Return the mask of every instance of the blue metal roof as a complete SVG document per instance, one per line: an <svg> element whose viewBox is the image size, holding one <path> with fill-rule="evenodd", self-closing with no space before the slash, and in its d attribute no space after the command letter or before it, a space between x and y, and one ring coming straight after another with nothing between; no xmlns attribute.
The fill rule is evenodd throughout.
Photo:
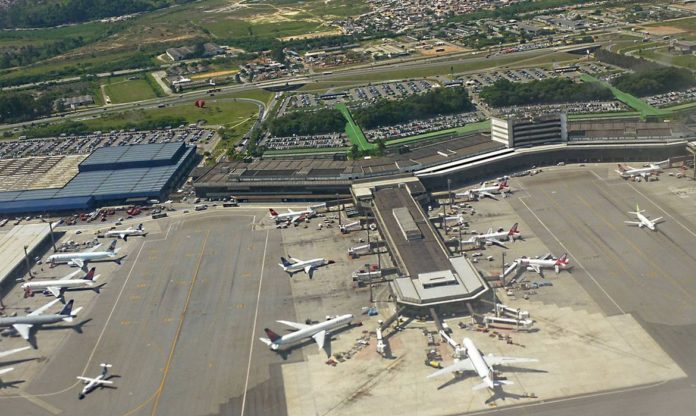
<svg viewBox="0 0 696 416"><path fill-rule="evenodd" d="M103 147L96 150L80 164L79 169L81 172L101 170L112 170L117 169L162 166L174 164L181 157L185 150L185 143L181 142L172 142L170 143L162 143L107 147Z"/></svg>
<svg viewBox="0 0 696 416"><path fill-rule="evenodd" d="M94 201L120 200L138 197L148 197L159 198L185 163L195 154L195 146L186 146L180 141L179 143L165 143L170 146L152 145L148 144L98 149L128 149L124 152L114 151L121 156L139 153L137 148L146 148L143 153L152 157L164 156L169 157L183 149L177 159L168 165L162 166L127 168L128 164L117 162L117 169L80 171L75 177L62 188L20 191L0 192L0 213L31 212L39 212L88 208Z"/></svg>

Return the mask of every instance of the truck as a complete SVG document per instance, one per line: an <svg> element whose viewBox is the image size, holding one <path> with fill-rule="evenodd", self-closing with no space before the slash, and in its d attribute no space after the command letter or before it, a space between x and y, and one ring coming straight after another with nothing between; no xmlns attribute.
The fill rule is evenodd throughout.
<svg viewBox="0 0 696 416"><path fill-rule="evenodd" d="M369 244L366 244L362 245L349 248L348 253L349 257L353 258L354 259L360 257L358 256L369 254L371 250Z"/></svg>
<svg viewBox="0 0 696 416"><path fill-rule="evenodd" d="M156 213L153 213L152 215L152 219L157 219L167 217L167 213L165 212L160 212Z"/></svg>
<svg viewBox="0 0 696 416"><path fill-rule="evenodd" d="M343 225L342 225L340 229L341 233L346 234L352 231L362 230L362 226L360 221L356 221Z"/></svg>

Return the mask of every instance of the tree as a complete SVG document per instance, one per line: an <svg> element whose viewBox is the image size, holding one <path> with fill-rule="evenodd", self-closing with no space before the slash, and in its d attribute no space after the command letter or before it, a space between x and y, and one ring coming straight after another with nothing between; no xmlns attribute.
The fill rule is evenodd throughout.
<svg viewBox="0 0 696 416"><path fill-rule="evenodd" d="M350 149L350 158L354 160L358 159L360 156L360 151L357 144L353 144Z"/></svg>

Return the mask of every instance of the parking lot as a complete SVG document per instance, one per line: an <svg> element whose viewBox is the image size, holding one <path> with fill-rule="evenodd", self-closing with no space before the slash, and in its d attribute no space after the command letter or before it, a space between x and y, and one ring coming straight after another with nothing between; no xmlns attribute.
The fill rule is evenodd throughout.
<svg viewBox="0 0 696 416"><path fill-rule="evenodd" d="M336 133L332 134L325 134L309 136L274 137L265 138L261 140L260 145L265 146L269 149L276 150L284 150L300 148L326 148L343 147L347 145L348 141L346 135L342 133Z"/></svg>
<svg viewBox="0 0 696 416"><path fill-rule="evenodd" d="M203 143L211 139L214 133L209 130L189 127L183 128L143 131L125 131L95 132L91 134L75 136L70 135L37 139L22 139L14 141L0 141L0 159L4 159L37 156L47 156L89 154L99 147L114 146L122 146L134 144L166 143L183 141L190 144Z"/></svg>

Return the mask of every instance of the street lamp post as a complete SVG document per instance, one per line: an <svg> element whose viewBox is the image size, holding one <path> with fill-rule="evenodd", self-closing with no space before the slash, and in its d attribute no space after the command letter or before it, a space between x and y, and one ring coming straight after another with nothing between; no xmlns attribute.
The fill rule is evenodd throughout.
<svg viewBox="0 0 696 416"><path fill-rule="evenodd" d="M28 246L26 245L24 245L25 262L27 270L29 277L29 279L32 279L33 277L31 270L30 262L27 250Z"/></svg>

